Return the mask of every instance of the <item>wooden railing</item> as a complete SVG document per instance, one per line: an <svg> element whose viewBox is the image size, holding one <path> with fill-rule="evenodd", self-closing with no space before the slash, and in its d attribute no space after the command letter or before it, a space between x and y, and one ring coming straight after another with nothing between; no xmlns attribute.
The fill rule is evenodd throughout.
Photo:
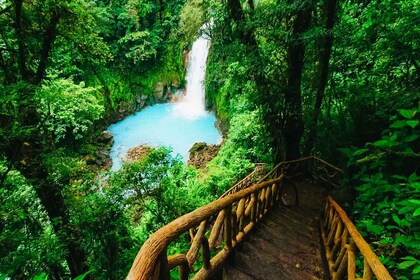
<svg viewBox="0 0 420 280"><path fill-rule="evenodd" d="M322 182L327 184L333 187L337 187L339 183L340 177L342 173L341 169L321 159L314 156L311 156L300 159L282 162L275 166L271 171L261 178L259 182L261 182L279 174L285 174L289 177L294 177L298 176L303 175L311 176L314 180Z"/></svg>
<svg viewBox="0 0 420 280"><path fill-rule="evenodd" d="M326 253L326 257L330 274L332 280L341 279L372 279L373 274L377 279L384 280L393 279L387 270L382 264L377 256L371 249L368 244L359 233L342 208L330 197L328 197L324 213L324 221L321 227L322 237ZM363 258L363 269L358 277L356 269L356 259Z"/></svg>
<svg viewBox="0 0 420 280"><path fill-rule="evenodd" d="M225 197L228 195L238 192L238 191L246 188L254 184L261 179L262 176L264 172L264 169L266 165L265 163L256 163L255 166L254 170L228 190L219 197L221 198Z"/></svg>
<svg viewBox="0 0 420 280"><path fill-rule="evenodd" d="M183 216L163 227L151 235L141 248L134 262L127 278L144 280L157 279L170 279L170 270L178 267L179 279L205 279L211 276L224 262L233 250L244 238L258 222L279 200L279 183L283 180L284 174L278 177L252 186L217 200ZM190 247L187 252L168 256L167 251L169 245L182 234L194 231L198 227L197 231L193 233ZM201 252L201 260L197 261ZM198 269L193 268L200 265ZM188 277L193 274L192 278Z"/></svg>
<svg viewBox="0 0 420 280"><path fill-rule="evenodd" d="M256 184L250 185L255 179L254 174L241 181L220 198L177 219L153 233L141 248L135 259L127 279L153 280L158 279L168 280L172 271L178 270L178 278L182 280L193 279L207 279L218 271L237 245L241 243L254 226L281 200L281 185L285 177L291 177L303 174L311 175L315 179L336 186L338 178L341 173L340 169L316 157L308 157L302 159L280 163L269 172ZM370 279L368 275L376 274L378 279L392 279L366 243L348 219L344 211L329 197L325 212L325 221L322 226L322 235L324 240L329 267L333 279L341 279L347 269L349 279L355 279L355 256L357 247L365 258L364 279ZM190 234L191 239L190 246L187 252L172 255L168 255L168 247L181 236Z"/></svg>

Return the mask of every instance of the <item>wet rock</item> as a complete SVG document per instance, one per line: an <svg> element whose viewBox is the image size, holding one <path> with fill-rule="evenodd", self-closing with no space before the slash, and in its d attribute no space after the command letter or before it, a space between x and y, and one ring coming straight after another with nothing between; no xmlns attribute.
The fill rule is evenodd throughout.
<svg viewBox="0 0 420 280"><path fill-rule="evenodd" d="M199 169L204 169L208 161L209 161L215 157L220 149L220 145L207 145L206 143L202 142L196 142L189 151L189 159L187 164L189 165L193 165L195 167Z"/></svg>
<svg viewBox="0 0 420 280"><path fill-rule="evenodd" d="M179 80L174 78L175 79L172 79L171 83L171 87L175 90L179 89L180 88L180 84Z"/></svg>
<svg viewBox="0 0 420 280"><path fill-rule="evenodd" d="M98 142L101 143L105 144L112 145L113 141L114 141L113 139L113 135L108 131L103 131L101 135L98 138Z"/></svg>
<svg viewBox="0 0 420 280"><path fill-rule="evenodd" d="M189 57L189 51L184 50L182 56L184 68L187 68L188 67Z"/></svg>
<svg viewBox="0 0 420 280"><path fill-rule="evenodd" d="M158 82L154 85L153 90L153 95L156 100L161 100L164 96L166 85L162 82Z"/></svg>
<svg viewBox="0 0 420 280"><path fill-rule="evenodd" d="M112 161L109 154L109 146L102 146L95 152L94 156L90 158L90 163L93 165L97 165L98 167L98 169L102 169L103 170L107 169L112 166Z"/></svg>
<svg viewBox="0 0 420 280"><path fill-rule="evenodd" d="M224 137L226 137L229 130L229 125L227 121L219 120L221 119L216 119L216 121L215 125L218 130L223 136Z"/></svg>
<svg viewBox="0 0 420 280"><path fill-rule="evenodd" d="M142 145L138 145L140 146L137 146L128 150L126 158L125 157L124 162L129 162L129 163L133 162L138 161L146 157L150 152L152 148L148 146Z"/></svg>

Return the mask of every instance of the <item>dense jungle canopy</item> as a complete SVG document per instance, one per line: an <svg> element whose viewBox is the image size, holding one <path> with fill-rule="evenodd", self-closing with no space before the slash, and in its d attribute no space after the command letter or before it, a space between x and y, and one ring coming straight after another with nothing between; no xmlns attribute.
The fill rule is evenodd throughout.
<svg viewBox="0 0 420 280"><path fill-rule="evenodd" d="M253 163L264 162L270 164L307 155L317 155L342 167L346 173L343 192L336 194L356 222L358 228L396 279L420 279L420 8L420 0L346 0L222 0L0 0L0 279L83 279L121 279L125 277L140 246L152 232L177 217L215 199L253 168ZM103 132L109 124L142 108L163 101L152 94L157 84L182 87L184 83L186 53L205 22L213 23L205 35L212 39L205 84L207 108L214 111L223 129L224 139L219 153L202 170L186 165L166 147L152 149L145 158L125 165L120 171L112 172L98 166L99 151L109 150L110 142L103 138ZM178 250L188 242L180 240Z"/></svg>

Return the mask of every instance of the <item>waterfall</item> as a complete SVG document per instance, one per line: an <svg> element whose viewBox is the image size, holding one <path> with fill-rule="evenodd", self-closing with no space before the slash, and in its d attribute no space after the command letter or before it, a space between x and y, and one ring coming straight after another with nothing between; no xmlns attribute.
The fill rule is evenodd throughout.
<svg viewBox="0 0 420 280"><path fill-rule="evenodd" d="M186 92L184 98L174 107L173 114L179 116L190 119L194 119L206 115L205 106L205 94L204 83L206 68L206 63L210 45L210 40L202 36L200 36L193 44L188 59L188 63L186 77Z"/></svg>
<svg viewBox="0 0 420 280"><path fill-rule="evenodd" d="M203 35L195 41L189 54L186 78L187 83L185 95L181 101L176 103L157 104L146 108L109 127L109 131L114 135L114 143L110 153L113 163L112 169L117 170L121 167L128 150L139 145L172 147L174 154L180 154L186 163L189 151L195 142L204 142L208 144L216 144L220 142L221 136L215 126L215 116L210 112L205 111L205 104L204 100L205 96L204 83L206 68L206 62L210 45L210 40ZM202 31L211 27L211 23L203 25Z"/></svg>

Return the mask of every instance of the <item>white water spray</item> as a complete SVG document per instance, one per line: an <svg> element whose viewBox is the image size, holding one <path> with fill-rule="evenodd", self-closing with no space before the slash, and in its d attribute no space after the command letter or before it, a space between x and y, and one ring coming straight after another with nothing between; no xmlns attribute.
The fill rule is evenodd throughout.
<svg viewBox="0 0 420 280"><path fill-rule="evenodd" d="M189 54L186 78L186 93L184 98L174 108L173 112L175 115L190 119L194 119L206 115L205 106L205 94L204 83L206 68L206 63L209 51L210 44L210 40L200 36L194 43Z"/></svg>

